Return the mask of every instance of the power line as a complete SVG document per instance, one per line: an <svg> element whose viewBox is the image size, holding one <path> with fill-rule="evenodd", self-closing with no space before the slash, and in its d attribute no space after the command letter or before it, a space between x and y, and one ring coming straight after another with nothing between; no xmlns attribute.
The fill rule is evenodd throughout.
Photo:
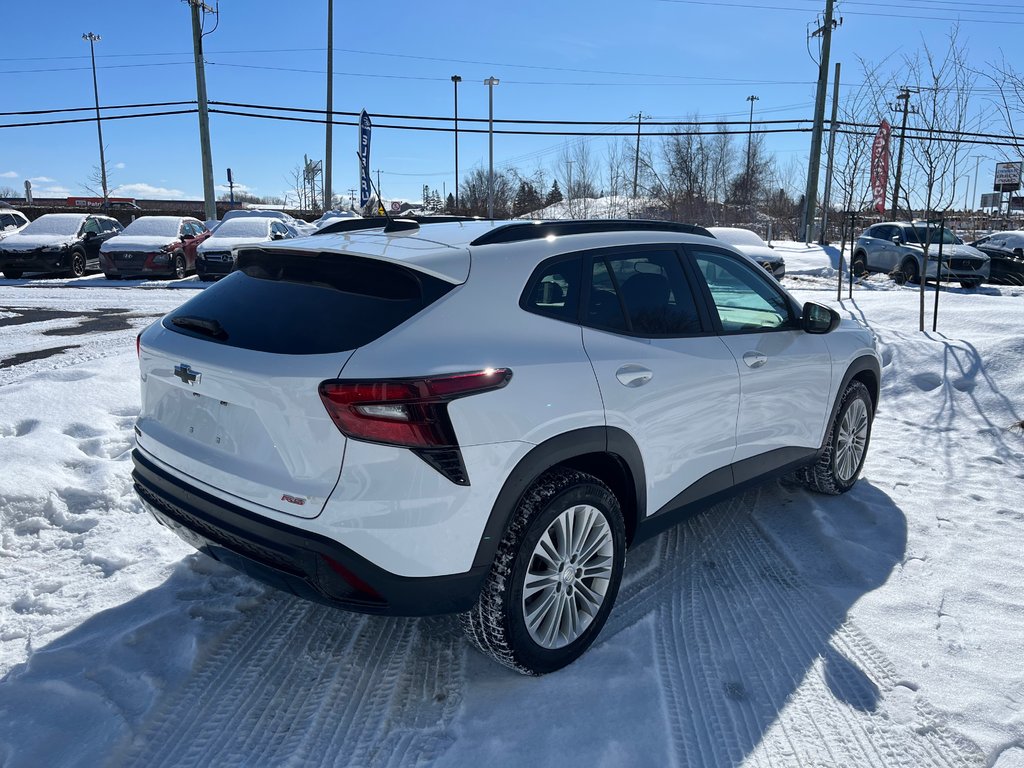
<svg viewBox="0 0 1024 768"><path fill-rule="evenodd" d="M709 6L721 8L739 8L761 10L784 11L806 13L808 9L785 6L763 5L757 5L745 3L729 2L722 0L656 0L659 2L677 4ZM923 20L932 21L950 21L966 23L975 23L1009 25L1024 25L1024 21L1020 21L985 19L978 19L954 17L927 16ZM855 15L880 18L901 18L922 20L921 15L892 13L883 13L863 11L846 11L843 15Z"/></svg>

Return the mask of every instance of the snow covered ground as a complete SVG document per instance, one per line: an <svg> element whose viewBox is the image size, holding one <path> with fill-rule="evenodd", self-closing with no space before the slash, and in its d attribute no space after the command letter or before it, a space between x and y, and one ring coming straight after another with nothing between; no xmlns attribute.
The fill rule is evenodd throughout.
<svg viewBox="0 0 1024 768"><path fill-rule="evenodd" d="M100 278L0 282L0 676L0 766L352 765L775 766L1024 766L1024 507L1024 435L1010 427L1024 417L1024 289L943 290L937 333L917 332L917 293L877 275L842 302L835 301L835 252L796 244L776 244L788 262L786 284L799 299L824 301L875 330L885 364L883 395L862 480L847 496L826 499L784 482L771 483L695 518L630 553L619 601L600 640L578 663L542 679L521 678L470 650L450 618L415 619L358 617L269 590L191 550L144 513L130 483L131 426L139 405L135 332L202 288L195 280L112 285Z"/></svg>

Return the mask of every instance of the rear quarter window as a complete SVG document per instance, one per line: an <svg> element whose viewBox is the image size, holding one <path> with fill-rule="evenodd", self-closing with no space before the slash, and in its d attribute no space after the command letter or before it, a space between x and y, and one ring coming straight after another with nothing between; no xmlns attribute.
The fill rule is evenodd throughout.
<svg viewBox="0 0 1024 768"><path fill-rule="evenodd" d="M453 284L406 268L347 254L250 250L241 250L236 270L162 319L162 325L169 330L229 346L276 354L323 354L355 349L371 342L405 322L454 288Z"/></svg>

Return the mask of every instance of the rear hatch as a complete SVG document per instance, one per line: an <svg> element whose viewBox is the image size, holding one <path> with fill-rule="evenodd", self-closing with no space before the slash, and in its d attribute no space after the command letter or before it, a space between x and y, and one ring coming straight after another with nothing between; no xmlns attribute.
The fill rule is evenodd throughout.
<svg viewBox="0 0 1024 768"><path fill-rule="evenodd" d="M419 247L389 247L387 255L336 253L269 246L242 250L236 272L202 292L146 330L139 341L143 396L137 435L140 449L176 470L232 496L283 513L310 518L319 514L339 478L346 440L328 414L317 389L323 380L336 378L355 349L386 334L444 295L468 274L468 252L455 277L449 269L424 271L424 266L438 261L422 258L428 244L418 240ZM439 260L446 268L458 261L449 250ZM415 254L411 265L400 258L403 250Z"/></svg>

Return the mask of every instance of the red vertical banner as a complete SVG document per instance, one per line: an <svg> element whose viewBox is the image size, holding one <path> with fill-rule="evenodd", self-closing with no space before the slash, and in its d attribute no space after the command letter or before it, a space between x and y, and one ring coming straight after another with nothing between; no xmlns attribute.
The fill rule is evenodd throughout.
<svg viewBox="0 0 1024 768"><path fill-rule="evenodd" d="M886 198L890 156L889 149L889 143L891 131L891 126L886 120L882 120L873 142L871 160L870 182L873 196L873 207L880 213L884 213L886 205Z"/></svg>

